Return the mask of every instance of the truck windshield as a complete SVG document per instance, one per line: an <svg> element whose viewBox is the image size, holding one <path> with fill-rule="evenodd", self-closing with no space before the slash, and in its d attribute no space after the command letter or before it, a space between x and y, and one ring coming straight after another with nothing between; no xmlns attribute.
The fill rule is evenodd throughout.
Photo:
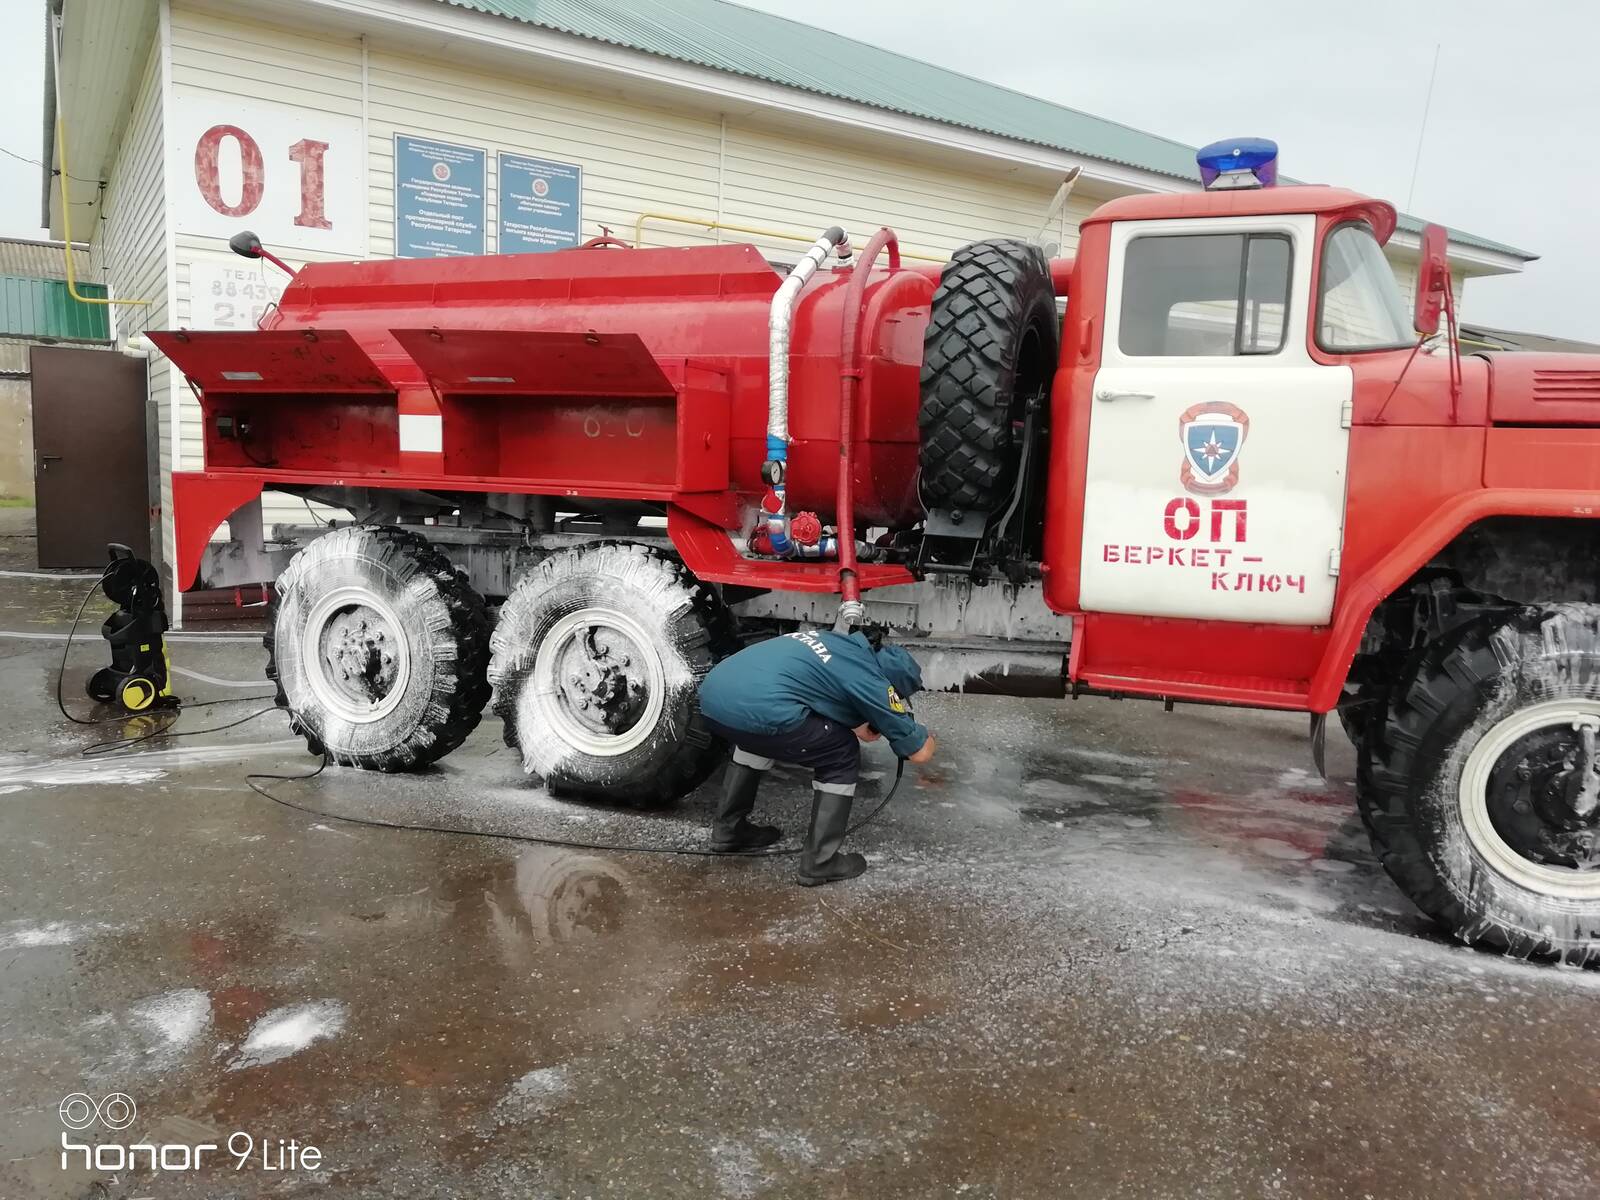
<svg viewBox="0 0 1600 1200"><path fill-rule="evenodd" d="M1367 224L1349 223L1336 227L1327 237L1322 258L1318 323L1318 344L1325 350L1341 352L1382 350L1411 346L1417 339L1389 263Z"/></svg>

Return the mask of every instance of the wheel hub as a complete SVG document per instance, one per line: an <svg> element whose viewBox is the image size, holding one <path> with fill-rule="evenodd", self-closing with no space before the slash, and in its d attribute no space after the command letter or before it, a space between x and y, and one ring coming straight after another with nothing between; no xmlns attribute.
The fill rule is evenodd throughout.
<svg viewBox="0 0 1600 1200"><path fill-rule="evenodd" d="M335 715L354 723L374 722L393 710L400 701L410 674L410 652L398 617L389 606L362 588L342 588L321 598L306 622L302 652L308 684L319 702Z"/></svg>
<svg viewBox="0 0 1600 1200"><path fill-rule="evenodd" d="M534 667L535 690L568 743L586 753L602 756L624 753L648 737L662 709L665 687L659 658L652 650L649 634L628 614L601 608L588 608L566 615L551 628L540 645Z"/></svg>
<svg viewBox="0 0 1600 1200"><path fill-rule="evenodd" d="M1596 755L1596 730L1593 724L1575 723L1566 727L1549 726L1526 733L1503 752L1491 771L1486 801L1494 829L1512 849L1531 861L1580 870L1600 869L1600 755Z"/></svg>
<svg viewBox="0 0 1600 1200"><path fill-rule="evenodd" d="M598 624L574 631L563 646L558 669L562 699L573 717L599 732L620 735L633 728L649 703L648 679L634 665L639 649L624 632Z"/></svg>
<svg viewBox="0 0 1600 1200"><path fill-rule="evenodd" d="M1586 900L1600 898L1600 700L1575 698L1541 702L1513 713L1490 728L1471 751L1463 768L1460 786L1461 815L1465 832L1477 851L1495 872L1519 885L1549 896Z"/></svg>

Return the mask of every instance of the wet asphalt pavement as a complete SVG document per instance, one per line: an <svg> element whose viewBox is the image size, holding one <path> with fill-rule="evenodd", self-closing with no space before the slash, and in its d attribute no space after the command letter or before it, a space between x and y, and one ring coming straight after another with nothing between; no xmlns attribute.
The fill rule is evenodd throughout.
<svg viewBox="0 0 1600 1200"><path fill-rule="evenodd" d="M899 797L854 843L874 864L864 879L815 891L791 885L792 861L613 855L496 840L362 828L274 805L243 786L248 771L294 774L315 766L278 715L121 757L81 758L89 744L142 726L67 727L51 694L61 641L8 635L61 633L86 584L0 577L0 702L9 720L0 791L0 1197L1509 1196L1600 1195L1600 1066L1593 1051L1600 973L1511 963L1440 940L1375 866L1351 803L1349 746L1330 745L1330 782L1311 774L1303 717L1111 702L924 697L918 712L942 736L940 761L908 772ZM528 785L489 722L459 752L418 777L376 777L334 768L312 782L267 785L294 802L337 813L592 841L700 845L711 788L666 813L644 815L560 801ZM138 1106L129 1128L67 1134L75 1144L217 1145L197 1171L62 1169L63 1097L121 1092ZM255 641L176 641L179 691L193 699L254 696L263 656ZM779 770L763 792L764 811L797 836L809 801L805 778ZM101 656L96 607L67 676L68 704L87 712L80 683ZM262 706L248 701L185 713L178 729L215 726ZM861 812L892 779L893 758L874 747ZM18 568L24 543L0 530L0 554ZM320 1154L282 1171L290 1141Z"/></svg>

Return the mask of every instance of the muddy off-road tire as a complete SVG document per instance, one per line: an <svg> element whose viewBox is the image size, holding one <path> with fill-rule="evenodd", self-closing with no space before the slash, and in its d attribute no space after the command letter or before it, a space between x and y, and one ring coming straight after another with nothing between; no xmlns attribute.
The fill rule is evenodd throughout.
<svg viewBox="0 0 1600 1200"><path fill-rule="evenodd" d="M1394 689L1380 735L1363 738L1357 797L1377 853L1389 875L1417 905L1464 941L1522 957L1553 958L1584 966L1600 962L1600 605L1526 607L1512 615L1476 620L1450 634L1421 657L1414 671Z"/></svg>
<svg viewBox="0 0 1600 1200"><path fill-rule="evenodd" d="M730 615L717 597L675 560L653 548L625 542L598 542L550 555L520 579L502 609L493 637L489 676L495 688L494 710L503 719L505 743L520 753L525 771L561 792L647 807L669 804L700 785L723 759L725 747L706 727L698 707L698 683L718 660L737 649Z"/></svg>
<svg viewBox="0 0 1600 1200"><path fill-rule="evenodd" d="M347 527L324 534L299 551L276 584L268 612L267 674L278 686L277 704L290 709L293 728L305 736L312 753L326 752L335 763L375 770L402 771L423 767L457 748L478 724L490 694L487 676L490 622L485 603L447 559L418 534L392 527Z"/></svg>
<svg viewBox="0 0 1600 1200"><path fill-rule="evenodd" d="M1048 389L1056 366L1059 323L1048 263L1038 246L1017 240L999 239L972 243L958 250L943 270L933 298L924 343L919 419L921 497L930 509L994 512L1009 494L1019 462L1021 424L1028 398Z"/></svg>

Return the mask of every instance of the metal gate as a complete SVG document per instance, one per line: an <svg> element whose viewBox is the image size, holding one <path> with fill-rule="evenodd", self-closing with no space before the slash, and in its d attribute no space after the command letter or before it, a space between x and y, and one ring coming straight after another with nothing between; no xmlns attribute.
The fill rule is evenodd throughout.
<svg viewBox="0 0 1600 1200"><path fill-rule="evenodd" d="M150 552L150 501L146 435L147 361L112 351L37 345L31 351L31 393L39 566L49 568L101 567L106 560L106 543L123 543L145 558Z"/></svg>

